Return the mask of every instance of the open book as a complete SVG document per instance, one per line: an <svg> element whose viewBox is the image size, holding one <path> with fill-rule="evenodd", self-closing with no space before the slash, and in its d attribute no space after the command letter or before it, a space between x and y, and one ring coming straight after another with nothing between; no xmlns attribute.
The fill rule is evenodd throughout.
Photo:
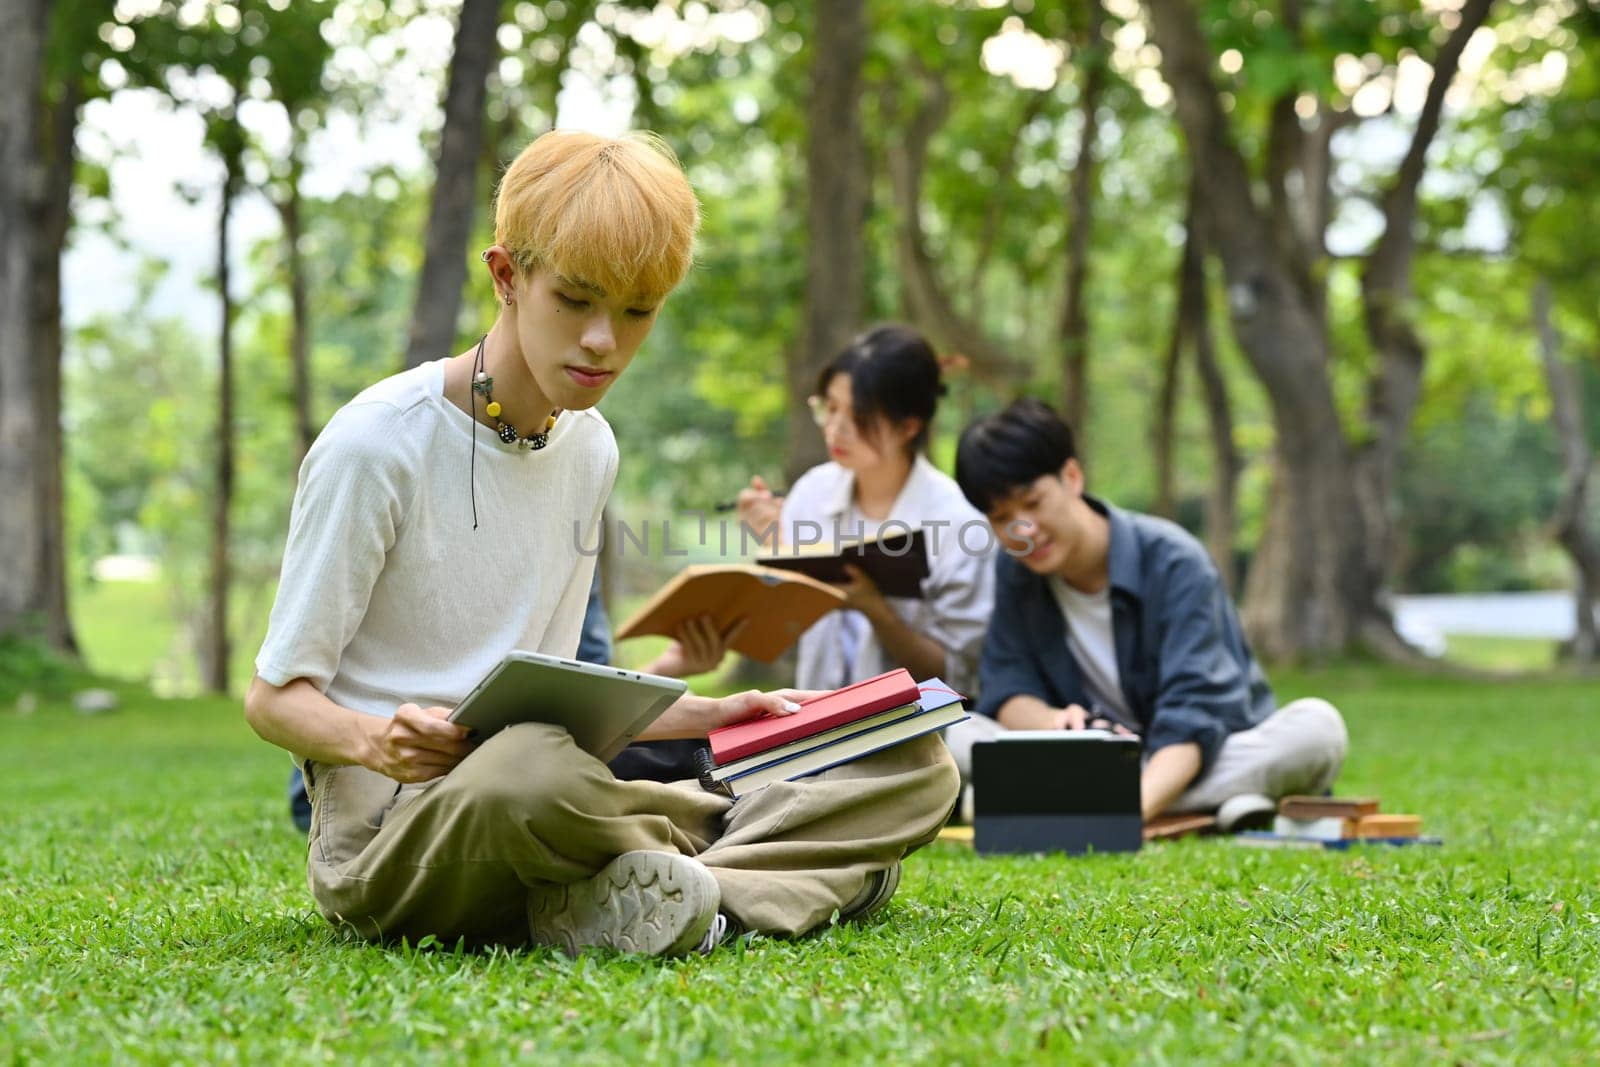
<svg viewBox="0 0 1600 1067"><path fill-rule="evenodd" d="M757 564L802 573L824 582L841 583L849 580L845 565L857 566L870 577L884 596L921 599L923 595L921 584L929 575L929 562L924 531L918 529L895 531L882 536L830 544L808 545L757 558Z"/></svg>
<svg viewBox="0 0 1600 1067"><path fill-rule="evenodd" d="M711 616L719 632L726 633L742 618L749 621L730 649L753 659L770 662L796 642L802 633L827 613L844 605L843 592L804 574L747 564L696 564L688 566L661 588L638 612L615 631L617 640L646 635L672 636L685 621L701 615Z"/></svg>

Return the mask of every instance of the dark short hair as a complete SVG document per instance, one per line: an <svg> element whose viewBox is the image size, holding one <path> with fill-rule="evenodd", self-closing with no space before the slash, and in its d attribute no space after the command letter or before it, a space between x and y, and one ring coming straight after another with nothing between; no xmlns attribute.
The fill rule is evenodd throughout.
<svg viewBox="0 0 1600 1067"><path fill-rule="evenodd" d="M913 455L926 447L939 398L945 394L939 362L931 344L917 331L904 325L880 325L858 335L820 371L816 391L822 395L835 375L848 374L851 383L853 417L858 430L866 431L880 416L896 422L913 417L921 420L921 429L909 448Z"/></svg>
<svg viewBox="0 0 1600 1067"><path fill-rule="evenodd" d="M1071 428L1050 406L1034 398L1020 398L1000 412L982 416L967 427L959 439L955 466L957 483L970 503L981 512L988 514L993 506L1046 474L1058 474L1066 462L1076 456Z"/></svg>

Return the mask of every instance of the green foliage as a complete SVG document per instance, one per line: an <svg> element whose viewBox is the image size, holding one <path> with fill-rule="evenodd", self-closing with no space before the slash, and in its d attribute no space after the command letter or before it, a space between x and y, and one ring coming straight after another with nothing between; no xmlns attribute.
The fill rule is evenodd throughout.
<svg viewBox="0 0 1600 1067"><path fill-rule="evenodd" d="M1324 694L1345 710L1354 744L1340 791L1381 794L1386 809L1420 812L1444 847L1331 853L1261 852L1220 840L1192 840L1114 856L980 859L964 848L938 843L908 859L900 893L877 921L792 942L756 939L676 962L590 954L573 961L544 951L468 953L447 944L377 948L346 938L314 913L304 885L305 841L288 827L283 792L289 761L250 734L234 705L220 701L159 702L127 692L124 711L87 719L54 702L25 718L0 709L0 748L29 754L11 773L16 795L0 860L0 1049L17 1061L259 1062L525 1059L592 1063L1075 1062L1115 1063L1362 1062L1585 1063L1600 1037L1591 997L1600 961L1591 838L1600 807L1589 776L1597 752L1588 681L1491 682L1412 678L1367 667L1278 680L1285 695ZM1507 729L1507 708L1526 704L1541 710Z"/></svg>
<svg viewBox="0 0 1600 1067"><path fill-rule="evenodd" d="M15 705L20 714L25 708L31 714L31 702L37 702L40 698L60 700L68 694L72 686L83 678L83 669L60 653L39 642L27 639L14 632L0 636L0 709L9 710Z"/></svg>
<svg viewBox="0 0 1600 1067"><path fill-rule="evenodd" d="M1029 369L1015 380L981 383L958 375L935 428L934 454L947 461L960 426L1021 392L1054 399L1059 391L1067 181L1080 144L1084 71L1104 63L1096 221L1090 234L1091 412L1079 432L1094 489L1131 507L1150 506L1155 492L1149 433L1172 319L1188 164L1170 110L1146 104L1142 26L1126 4L1112 4L1098 39L1088 36L1089 5L872 2L862 107L871 173L867 310L872 319L907 317L886 162L908 111L935 77L949 90L951 110L930 145L919 210L938 274L960 313ZM557 91L574 63L615 91L637 93L636 123L656 126L680 155L702 199L704 222L695 271L664 308L654 335L604 404L623 453L612 517L667 516L727 499L755 472L775 481L784 452L785 354L798 343L803 299L805 114L812 4L655 5L512 4L503 12L502 62L491 77L486 155L502 162L554 119ZM1597 351L1594 162L1600 155L1600 28L1585 4L1547 11L1525 0L1505 0L1495 7L1497 47L1465 108L1453 100L1423 187L1415 313L1430 355L1401 489L1406 587L1437 589L1468 581L1515 587L1540 583L1550 568L1538 545L1557 476L1526 299L1538 277L1556 287L1556 320L1570 355ZM98 96L121 84L157 87L192 108L198 78L226 77L254 101L282 108L296 137L285 156L214 124L212 142L236 152L274 202L300 177L301 142L336 112L374 124L394 115L382 81L330 62L336 47L404 59L418 18L449 20L411 4L223 3L202 8L168 1L141 6L56 5L50 68ZM142 301L68 339L68 478L74 583L133 526L162 553L166 611L181 616L199 603L214 383L212 343L145 315ZM398 365L419 267L431 176L373 168L334 198L305 197L302 249L311 297L313 424ZM1337 56L1355 56L1370 77L1391 78L1409 52L1431 57L1447 29L1439 8L1403 0L1302 3L1298 39L1269 0L1204 0L1202 18L1214 52L1240 51L1238 73L1215 72L1246 158L1260 171L1272 103L1303 92L1336 109L1351 102L1332 74ZM285 248L276 236L253 248L239 325L240 485L236 534L242 611L260 612L274 573L294 480ZM1213 286L1212 330L1233 398L1236 442L1246 461L1240 484L1240 548L1255 545L1266 509L1272 433L1268 403L1231 339L1224 295ZM1335 393L1353 441L1361 442L1371 368L1355 261L1325 263ZM1191 519L1211 473L1207 426L1192 368L1185 368L1177 421L1178 492ZM983 67L985 43L1021 28L1062 49L1052 87L1026 88ZM750 40L644 38L640 19L709 17L749 9L762 30ZM1362 158L1340 139L1336 192L1351 204L1380 194L1389 161ZM493 315L475 268L465 301L462 348ZM1473 217L1499 211L1509 231L1505 248L1476 249ZM1565 65L1559 91L1511 91L1544 65ZM490 237L489 194L497 168L484 166L474 250ZM110 171L82 168L79 194L104 195ZM676 564L660 558L628 580L648 589ZM1505 491L1484 493L1486 466ZM1401 140L1405 122L1376 118ZM113 448L95 430L118 427Z"/></svg>

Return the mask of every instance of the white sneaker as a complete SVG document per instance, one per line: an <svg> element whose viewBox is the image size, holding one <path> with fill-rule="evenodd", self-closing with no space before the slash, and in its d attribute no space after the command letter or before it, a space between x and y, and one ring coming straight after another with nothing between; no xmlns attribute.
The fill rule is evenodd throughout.
<svg viewBox="0 0 1600 1067"><path fill-rule="evenodd" d="M1233 833L1250 830L1270 829L1278 808L1277 802L1267 795L1251 793L1232 796L1218 808L1216 816L1218 830L1222 833Z"/></svg>
<svg viewBox="0 0 1600 1067"><path fill-rule="evenodd" d="M899 860L890 866L869 875L865 886L857 898L840 911L840 922L859 922L871 916L886 906L897 890L901 880L902 867Z"/></svg>
<svg viewBox="0 0 1600 1067"><path fill-rule="evenodd" d="M730 922L724 913L718 912L699 943L693 951L699 955L708 955L728 936L730 929Z"/></svg>
<svg viewBox="0 0 1600 1067"><path fill-rule="evenodd" d="M720 893L714 877L700 862L677 853L634 851L623 854L590 879L531 891L527 910L532 943L553 946L573 956L586 946L601 946L632 954L676 956L699 948L713 931L719 916Z"/></svg>

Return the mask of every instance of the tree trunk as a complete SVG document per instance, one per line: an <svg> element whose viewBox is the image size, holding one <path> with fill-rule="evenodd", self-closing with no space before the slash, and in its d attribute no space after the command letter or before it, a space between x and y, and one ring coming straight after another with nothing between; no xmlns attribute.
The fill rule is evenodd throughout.
<svg viewBox="0 0 1600 1067"><path fill-rule="evenodd" d="M448 78L442 130L436 164L436 175L425 245L425 255L409 332L405 366L410 367L453 354L466 272L466 245L471 232L474 203L478 197L477 177L484 125L488 75L498 53L496 37L500 6L498 0L463 0Z"/></svg>
<svg viewBox="0 0 1600 1067"><path fill-rule="evenodd" d="M299 185L303 170L300 158L300 133L294 132L290 152L290 165L285 198L277 205L284 232L286 262L291 302L290 352L293 375L294 417L297 451L296 470L316 437L312 408L309 305L304 258L302 252L303 218Z"/></svg>
<svg viewBox="0 0 1600 1067"><path fill-rule="evenodd" d="M235 125L222 148L225 176L220 195L217 246L217 273L221 315L219 338L219 398L216 440L216 479L212 504L212 530L209 604L201 660L203 682L208 691L225 695L227 691L231 643L229 637L229 597L231 581L230 513L234 484L234 426L232 329L235 310L230 289L229 247L229 225L233 201L241 179L242 132ZM237 123L231 113L225 121Z"/></svg>
<svg viewBox="0 0 1600 1067"><path fill-rule="evenodd" d="M1080 455L1084 453L1089 431L1086 420L1088 396L1089 328L1086 298L1095 193L1095 145L1098 129L1098 106L1105 80L1105 43L1102 38L1103 12L1100 0L1090 0L1088 29L1077 44L1082 80L1080 104L1083 120L1077 159L1071 177L1067 208L1068 238L1064 294L1060 330L1063 357L1062 400L1064 416L1075 433Z"/></svg>
<svg viewBox="0 0 1600 1067"><path fill-rule="evenodd" d="M1419 184L1426 168L1426 155L1440 125L1445 93L1453 80L1468 39L1484 23L1494 0L1467 0L1461 7L1458 23L1435 56L1433 76L1410 145L1382 202L1386 229L1365 262L1361 279L1366 333L1379 359L1379 368L1369 385L1367 416L1372 438L1358 456L1356 489L1366 530L1368 564L1374 571L1369 580L1380 586L1392 570L1395 539L1394 484L1400 453L1421 394L1426 350L1414 323L1413 263L1415 258Z"/></svg>
<svg viewBox="0 0 1600 1067"><path fill-rule="evenodd" d="M918 86L924 94L903 114L900 84L883 86L884 112L897 117L899 135L886 146L887 166L896 205L896 249L900 278L911 319L940 346L965 358L975 378L1003 385L1028 376L1029 369L986 336L979 323L962 315L943 282L927 245L921 219L921 191L928 147L933 136L945 121L951 105L948 88L936 73L919 67Z"/></svg>
<svg viewBox="0 0 1600 1067"><path fill-rule="evenodd" d="M1600 585L1600 546L1590 525L1591 505L1590 483L1594 462L1593 450L1587 438L1580 377L1561 355L1561 341L1552 319L1550 284L1542 278L1533 289L1532 308L1541 357L1552 404L1552 418L1562 449L1564 490L1550 524L1555 536L1573 560L1576 572L1576 631L1571 650L1574 659L1590 664L1600 657L1597 641L1594 596Z"/></svg>
<svg viewBox="0 0 1600 1067"><path fill-rule="evenodd" d="M45 640L55 648L74 654L78 652L69 613L62 423L62 307L61 264L71 217L71 198L76 159L75 138L83 87L77 77L63 79L55 99L46 107L43 135L45 175L39 211L40 239L35 247L34 342L38 396L43 562L45 601L42 619Z"/></svg>
<svg viewBox="0 0 1600 1067"><path fill-rule="evenodd" d="M800 346L791 350L785 369L789 396L785 469L791 484L803 471L826 458L824 447L803 401L813 390L819 371L863 325L866 250L864 229L868 189L867 160L860 113L863 62L867 30L864 0L817 0L812 41L811 91L807 106L807 221L806 282Z"/></svg>
<svg viewBox="0 0 1600 1067"><path fill-rule="evenodd" d="M1226 382L1216 358L1210 329L1201 202L1196 179L1191 178L1185 225L1185 241L1179 263L1176 307L1171 342L1164 362L1156 431L1154 435L1157 469L1157 511L1172 518L1176 510L1174 463L1174 426L1183 346L1193 346L1207 417L1213 456L1211 483L1206 503L1205 542L1227 589L1232 593L1237 583L1234 544L1236 529L1236 488L1242 462L1234 443L1231 407Z"/></svg>
<svg viewBox="0 0 1600 1067"><path fill-rule="evenodd" d="M1170 519L1176 519L1177 510L1174 457L1177 405L1181 384L1182 355L1186 340L1185 293L1183 288L1189 242L1186 238L1178 279L1178 297L1173 316L1172 330L1162 362L1155 421L1152 430L1152 449L1155 465L1155 514Z"/></svg>
<svg viewBox="0 0 1600 1067"><path fill-rule="evenodd" d="M1288 659L1336 654L1349 648L1374 620L1384 621L1367 569L1352 483L1353 460L1344 438L1328 374L1329 340L1325 322L1299 285L1253 195L1250 173L1234 141L1209 71L1214 63L1188 0L1147 0L1165 79L1173 89L1177 114L1206 206L1208 236L1222 261L1235 336L1268 393L1276 434L1277 475L1267 529L1247 583L1243 617L1257 647L1268 658Z"/></svg>
<svg viewBox="0 0 1600 1067"><path fill-rule="evenodd" d="M0 501L0 616L0 634L38 634L49 614L52 587L47 575L45 517L47 450L41 439L34 276L42 240L38 211L44 179L40 136L44 43L48 26L47 5L39 0L0 0Z"/></svg>
<svg viewBox="0 0 1600 1067"><path fill-rule="evenodd" d="M1197 371L1207 415L1212 452L1212 476L1206 504L1205 541L1208 550L1219 571L1225 588L1231 593L1236 592L1238 581L1235 545L1237 529L1237 484L1244 463L1234 442L1231 406L1226 380L1217 359L1210 327L1205 268L1203 226L1200 219L1197 194L1191 191L1190 226L1197 231L1196 243L1201 247L1190 268L1196 276L1190 282L1197 296L1189 331L1195 347Z"/></svg>

